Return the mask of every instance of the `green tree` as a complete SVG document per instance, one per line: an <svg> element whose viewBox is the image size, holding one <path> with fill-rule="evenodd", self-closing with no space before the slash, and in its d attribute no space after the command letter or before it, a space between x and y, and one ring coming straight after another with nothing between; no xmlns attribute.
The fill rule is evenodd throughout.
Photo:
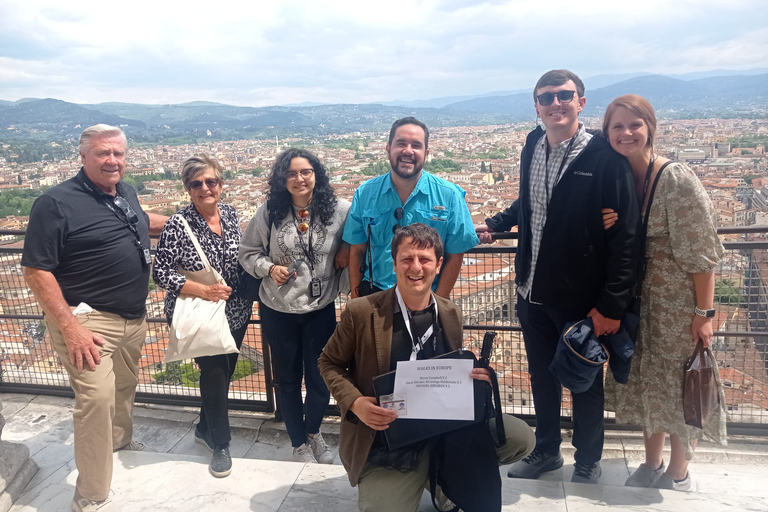
<svg viewBox="0 0 768 512"><path fill-rule="evenodd" d="M430 173L447 172L454 172L461 171L461 164L458 163L451 159L434 159L430 162L424 165L424 169Z"/></svg>
<svg viewBox="0 0 768 512"><path fill-rule="evenodd" d="M13 189L0 192L0 219L10 215L17 216L24 216L29 215L34 200L41 195L42 190L22 189Z"/></svg>
<svg viewBox="0 0 768 512"><path fill-rule="evenodd" d="M715 285L714 300L716 303L734 306L738 306L744 302L744 298L741 294L739 289L733 281L729 279L722 279L716 281Z"/></svg>
<svg viewBox="0 0 768 512"><path fill-rule="evenodd" d="M236 364L235 372L234 373L232 379L234 381L238 380L252 374L256 372L250 360L244 359L239 359Z"/></svg>
<svg viewBox="0 0 768 512"><path fill-rule="evenodd" d="M390 169L390 165L388 161L381 160L370 164L365 168L361 172L362 174L372 176L376 176L381 175L387 173Z"/></svg>
<svg viewBox="0 0 768 512"><path fill-rule="evenodd" d="M182 383L182 377L181 362L171 362L166 365L165 371L158 372L158 373L152 376L158 384L179 385Z"/></svg>
<svg viewBox="0 0 768 512"><path fill-rule="evenodd" d="M252 176L256 177L260 177L263 173L265 169L261 166L260 166L251 171Z"/></svg>

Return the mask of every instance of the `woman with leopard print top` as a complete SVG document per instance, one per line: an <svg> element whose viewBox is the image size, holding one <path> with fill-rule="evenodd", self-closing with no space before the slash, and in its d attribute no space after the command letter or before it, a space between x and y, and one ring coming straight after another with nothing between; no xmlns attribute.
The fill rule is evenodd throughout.
<svg viewBox="0 0 768 512"><path fill-rule="evenodd" d="M237 255L242 233L235 208L220 201L223 181L223 169L217 161L205 155L191 157L184 162L182 173L183 184L191 199L192 203L178 212L168 220L159 239L153 273L154 281L166 290L165 315L170 325L178 295L182 293L213 301L226 300L226 315L230 329L239 350L242 344L252 310L252 302L244 299L232 292L238 285L238 268ZM230 380L234 372L238 353L195 358L200 370L200 390L202 401L200 420L195 429L195 440L214 452L209 469L213 476L224 477L230 474L232 465L229 451L230 433L228 415L228 393ZM178 271L179 267L189 271L202 270L204 265L183 224L182 217L188 222L209 262L223 277L226 284L205 285L189 280Z"/></svg>

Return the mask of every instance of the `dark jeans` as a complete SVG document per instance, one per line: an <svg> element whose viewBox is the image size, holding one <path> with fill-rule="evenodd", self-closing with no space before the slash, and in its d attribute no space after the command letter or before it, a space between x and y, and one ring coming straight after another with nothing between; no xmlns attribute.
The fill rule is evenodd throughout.
<svg viewBox="0 0 768 512"><path fill-rule="evenodd" d="M321 423L330 399L330 394L320 374L318 367L318 360L324 347L335 330L336 324L335 304L332 303L322 309L303 314L285 313L279 312L260 304L259 308L262 322L262 331L268 341L274 363L279 390L280 405L288 433L294 448L306 442L307 434L319 433ZM301 391L302 376L306 387L306 414L304 414Z"/></svg>
<svg viewBox="0 0 768 512"><path fill-rule="evenodd" d="M546 453L557 454L562 441L560 419L562 392L561 383L549 370L561 332L566 323L581 320L586 317L586 312L571 312L556 308L533 304L518 295L518 315L522 329L527 356L535 409L536 425L536 448ZM597 376L591 388L584 392L572 395L572 403L574 430L572 443L576 450L574 458L577 463L593 463L601 460L604 438L604 400L603 375L601 371Z"/></svg>
<svg viewBox="0 0 768 512"><path fill-rule="evenodd" d="M194 358L200 369L200 391L202 403L198 428L201 434L208 437L212 444L217 445L229 443L231 439L228 414L228 394L230 381L234 373L239 353L233 353ZM245 325L231 332L238 350L241 346L248 326L247 322Z"/></svg>

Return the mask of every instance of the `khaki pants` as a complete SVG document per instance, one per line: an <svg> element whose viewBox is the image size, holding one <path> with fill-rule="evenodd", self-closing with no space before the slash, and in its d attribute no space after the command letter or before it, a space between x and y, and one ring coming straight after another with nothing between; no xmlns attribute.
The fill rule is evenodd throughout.
<svg viewBox="0 0 768 512"><path fill-rule="evenodd" d="M358 505L360 512L417 512L424 489L428 486L429 480L428 476L430 448L425 448L420 457L419 468L415 471L401 472L396 470L376 467L366 463L358 483L359 492ZM496 449L499 465L511 464L521 459L530 453L535 448L535 437L533 431L524 421L504 413L503 418L507 443ZM495 420L489 421L491 436L496 437Z"/></svg>
<svg viewBox="0 0 768 512"><path fill-rule="evenodd" d="M132 409L138 378L138 363L146 334L146 319L126 320L118 315L94 310L89 314L76 317L82 326L101 336L105 343L100 349L101 363L92 372L84 360L84 369L81 373L70 362L69 353L62 333L52 321L46 319L46 325L55 349L68 373L76 401L73 413L75 462L79 472L76 487L80 495L87 499L98 501L107 498L111 487L113 450L130 443L132 436Z"/></svg>

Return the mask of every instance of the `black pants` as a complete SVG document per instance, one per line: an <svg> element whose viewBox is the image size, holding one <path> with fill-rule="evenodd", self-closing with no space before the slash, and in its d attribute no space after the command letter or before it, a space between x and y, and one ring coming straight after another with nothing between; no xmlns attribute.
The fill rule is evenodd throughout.
<svg viewBox="0 0 768 512"><path fill-rule="evenodd" d="M228 443L231 439L228 414L228 394L230 381L234 373L239 353L233 353L194 358L200 369L200 390L202 402L200 414L199 430L203 435L207 435L212 444L217 445ZM249 323L247 323L241 327L231 332L239 350L241 346Z"/></svg>
<svg viewBox="0 0 768 512"><path fill-rule="evenodd" d="M527 356L535 409L536 425L536 448L546 453L553 454L558 453L562 441L560 421L562 390L561 383L549 370L561 332L566 323L581 320L586 317L586 312L572 312L531 303L518 295L518 315L522 329ZM591 387L585 392L572 395L572 403L574 430L572 445L576 448L575 462L589 464L601 460L604 438L604 400L603 375L600 371Z"/></svg>
<svg viewBox="0 0 768 512"><path fill-rule="evenodd" d="M266 338L270 348L276 372L280 405L287 430L293 447L298 447L307 441L307 434L319 433L322 420L330 400L330 393L318 369L318 361L323 349L334 332L336 325L336 305L332 302L321 309L301 314L285 313L273 310L261 303L259 309L262 322L262 333ZM306 388L306 398L303 403L301 390L302 378Z"/></svg>

